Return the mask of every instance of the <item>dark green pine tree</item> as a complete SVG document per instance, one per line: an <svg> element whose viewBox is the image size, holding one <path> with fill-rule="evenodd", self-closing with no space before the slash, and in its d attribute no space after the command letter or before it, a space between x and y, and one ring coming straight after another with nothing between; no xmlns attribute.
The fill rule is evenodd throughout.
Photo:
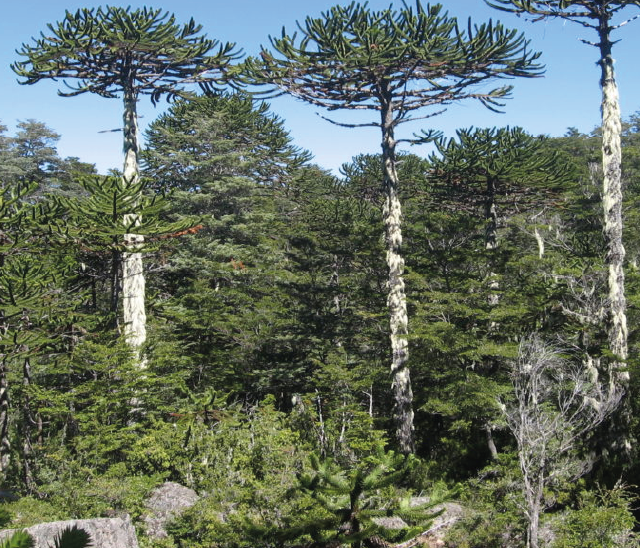
<svg viewBox="0 0 640 548"><path fill-rule="evenodd" d="M284 188L295 169L310 161L311 155L292 144L291 139L279 117L269 112L269 105L264 102L254 102L249 96L241 94L211 93L188 100L177 100L167 112L152 123L146 133L147 147L143 152L144 174L161 188L191 192L205 192L207 182L221 178L242 177L254 184L258 184L266 188Z"/></svg>
<svg viewBox="0 0 640 548"><path fill-rule="evenodd" d="M88 174L95 173L95 166L81 162L76 158L61 159L56 149L56 144L60 137L57 133L43 123L33 120L18 122L16 133L12 136L1 135L0 140L0 178L6 186L21 183L38 183L38 190L30 195L30 199L42 200L45 193L72 193L78 190L73 180L74 176L79 173ZM0 124L0 133L5 133L7 128Z"/></svg>
<svg viewBox="0 0 640 548"><path fill-rule="evenodd" d="M520 128L481 129L458 130L456 138L435 140L436 150L429 158L428 178L430 196L437 201L442 212L416 225L413 218L409 221L415 258L414 271L427 277L415 284L420 293L418 317L425 337L445 338L449 329L449 341L435 345L457 357L440 367L440 381L435 374L426 384L432 386L449 377L441 396L433 394L427 404L431 411L467 423L471 439L481 439L486 433L487 447L494 458L498 455L492 431L501 421L496 421L497 409L489 395L498 395L505 384L505 361L512 356L514 335L523 324L523 317L532 313L538 300L544 302L548 295L540 293L527 304L517 295L535 292L533 284L523 287L524 276L517 274L517 261L521 260L521 274L536 267L531 248L537 246L538 270L545 272L551 259L545 256L546 227L565 191L573 185L574 170L560 155L545 148L546 139L530 136ZM436 276L425 274L434 268L419 255L426 236L431 242L432 253L443 266L435 270ZM446 322L439 322L440 329L429 330L427 318L437 318L446 302L451 303ZM455 364L464 356L460 363L467 371L460 376ZM443 278L448 281L441 290L434 281ZM518 240L529 238L528 246L513 239L519 233ZM473 336L469 337L469 325L473 325Z"/></svg>
<svg viewBox="0 0 640 548"><path fill-rule="evenodd" d="M95 9L83 9L73 13L67 11L63 21L49 25L49 35L41 34L32 45L24 44L17 54L26 59L15 63L11 67L22 79L21 84L33 84L44 79L62 80L68 87L58 93L67 97L89 92L108 98L122 97L123 103L123 122L124 152L123 180L134 189L139 183L139 138L137 122L137 103L141 95L149 95L155 105L163 95L170 97L183 94L185 85L207 81L211 87L223 82L224 74L237 54L232 43L223 44L199 34L201 28L191 19L185 26L177 24L174 16L161 10L112 7ZM144 366L144 359L138 354L146 337L145 284L140 248L144 237L134 230L125 237L128 251L123 255L122 281L123 317L125 338ZM123 224L135 230L140 218L123 218Z"/></svg>
<svg viewBox="0 0 640 548"><path fill-rule="evenodd" d="M456 138L435 140L436 151L429 158L431 165L430 176L436 185L441 185L441 192L459 198L462 206L483 209L485 226L485 248L492 251L498 247L499 216L508 217L516 207L523 208L527 203L531 207L534 201L537 208L544 207L544 202L557 197L563 186L571 182L573 174L570 166L556 153L544 153L544 140L527 134L522 128L458 129Z"/></svg>
<svg viewBox="0 0 640 548"><path fill-rule="evenodd" d="M382 229L379 211L382 196L379 177L365 183L356 174L363 158L359 157L343 168L345 176L340 179L324 174L307 173L297 179L291 193L295 196L295 213L290 216L290 225L287 237L287 268L292 277L287 287L295 305L297 345L306 350L309 374L304 390L312 401L305 409L315 411L317 420L322 422L315 434L322 452L342 458L350 458L356 443L370 443L374 439L369 430L373 423L386 429L389 425L378 422L391 415L390 403L385 385L388 343L378 335L385 330L386 313L384 291L387 277L384 266L384 250L380 235ZM371 163L380 175L380 156L371 156ZM369 193L368 182L375 190Z"/></svg>
<svg viewBox="0 0 640 548"><path fill-rule="evenodd" d="M36 370L40 370L45 355L51 352L63 336L65 327L73 318L73 302L60 293L61 285L71 270L71 263L68 257L55 251L59 240L54 221L61 211L42 201L34 206L32 196L38 185L5 186L0 195L0 423L0 472L6 482L8 470L12 470L14 486L21 486L31 493L38 492L35 483L36 453L35 446L42 438L43 429L40 390L35 381ZM11 447L11 438L19 441L17 446Z"/></svg>
<svg viewBox="0 0 640 548"><path fill-rule="evenodd" d="M300 382L308 383L308 371L304 369L305 347L293 335L298 331L291 296L286 292L292 275L287 270L286 242L295 213L296 181L313 168L302 168L310 155L294 147L281 119L268 112L268 105L252 102L248 96L211 94L186 103L178 101L167 113L151 124L147 134L148 146L144 153L146 175L173 191L169 219L180 220L185 214L201 217L202 229L196 234L186 236L168 257L159 256L157 265L163 269L151 288L164 297L156 311L167 323L160 340L154 341L156 349L166 348L167 367L176 368L176 353L189 363L182 370L191 389L201 390L208 386L223 386L254 398L271 392L290 404L291 392L301 392Z"/></svg>
<svg viewBox="0 0 640 548"><path fill-rule="evenodd" d="M311 104L332 110L359 110L374 113L374 120L358 124L336 124L350 127L371 126L380 128L382 135L383 184L385 192L383 214L389 273L388 296L391 348L391 370L398 444L405 454L414 450L412 394L408 363L408 319L403 275L404 261L402 254L402 212L396 155L397 141L395 134L399 125L423 116L421 110L473 98L494 110L509 93L510 86L501 86L482 92L478 86L495 78L539 76L538 54L529 52L524 37L498 23L473 26L470 21L467 30L459 29L457 21L443 13L441 5L423 7L418 1L415 9L405 5L398 11L391 8L377 12L353 2L347 6L336 6L318 18L306 18L296 34L288 35L284 29L280 38L271 38L273 52L263 48L260 59L250 58L244 63L248 81L271 85Z"/></svg>
<svg viewBox="0 0 640 548"><path fill-rule="evenodd" d="M84 176L77 181L84 190L84 195L70 197L54 195L53 199L63 213L57 224L57 231L73 243L76 250L76 260L80 266L74 280L77 287L83 289L85 301L82 307L85 313L101 316L107 316L112 327L121 330L119 305L121 306L123 256L127 253L126 235L134 228L121 222L124 217L135 223L135 231L150 240L139 249L146 251L157 249L162 239L178 236L197 225L198 217L186 216L177 221L160 220L161 214L169 208L170 202L164 193L148 192L148 179L139 179L136 185L126 183L122 178L111 176Z"/></svg>

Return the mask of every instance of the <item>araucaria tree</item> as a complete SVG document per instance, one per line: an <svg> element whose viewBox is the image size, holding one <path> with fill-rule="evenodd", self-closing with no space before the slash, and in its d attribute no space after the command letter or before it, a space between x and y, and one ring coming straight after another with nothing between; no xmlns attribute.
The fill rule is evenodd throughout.
<svg viewBox="0 0 640 548"><path fill-rule="evenodd" d="M232 43L221 44L200 34L201 27L192 20L182 26L176 23L174 16L160 10L102 7L96 9L83 9L73 13L67 11L64 19L54 25L50 24L48 34L43 34L30 45L24 44L18 53L26 59L11 66L22 79L21 84L32 84L44 79L62 80L68 86L57 93L67 97L89 92L108 98L123 97L124 182L128 185L137 186L139 177L139 133L137 123L137 105L140 95L149 95L154 105L163 96L185 95L184 85L203 82L215 86L222 82L227 68L237 56ZM131 348L137 353L146 338L145 288L141 251L145 239L135 231L141 220L136 213L123 214L123 222L128 229L124 239L125 250L121 259L122 300L124 335Z"/></svg>
<svg viewBox="0 0 640 548"><path fill-rule="evenodd" d="M625 252L622 240L623 221L622 217L621 152L621 135L622 131L618 89L615 78L612 48L615 42L611 36L612 32L628 22L613 23L613 18L628 6L640 7L640 0L551 0L547 1L517 0L486 0L487 4L495 8L520 14L530 14L536 19L559 18L572 21L597 32L598 42L582 41L598 48L600 57L598 63L601 70L600 82L602 93L601 109L602 119L602 155L603 183L602 198L604 213L604 233L607 250L609 321L608 329L609 349L614 356L610 366L612 391L616 385L627 386L629 379L626 364L628 354L625 279L623 267Z"/></svg>
<svg viewBox="0 0 640 548"><path fill-rule="evenodd" d="M500 86L488 91L477 86L495 78L540 75L541 68L536 62L538 55L527 50L528 43L523 36L498 24L469 25L466 30L459 29L457 20L443 13L440 5L422 6L418 0L415 9L405 5L398 11L390 8L376 12L354 2L347 6L335 6L318 18L307 18L299 27L299 32L289 36L284 29L281 38L271 38L272 51L263 48L260 57L246 60L247 75L255 83L273 84L283 91L314 105L333 110L362 110L376 113L376 120L352 125L328 120L346 127L372 126L381 128L382 137L383 184L385 193L383 213L389 274L388 305L390 322L392 391L394 396L397 437L400 448L405 453L413 451L413 417L412 394L408 364L408 323L402 247L402 214L396 156L396 129L400 124L436 114L418 114L424 107L440 107L463 99L474 98L489 108L496 108L511 90L511 86Z"/></svg>

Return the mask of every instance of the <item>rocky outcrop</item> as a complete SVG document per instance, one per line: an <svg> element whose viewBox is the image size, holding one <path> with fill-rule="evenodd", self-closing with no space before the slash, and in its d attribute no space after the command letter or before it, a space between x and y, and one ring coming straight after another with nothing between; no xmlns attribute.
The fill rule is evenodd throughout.
<svg viewBox="0 0 640 548"><path fill-rule="evenodd" d="M39 524L25 529L35 539L35 548L48 548L53 545L53 539L65 528L76 526L83 529L90 535L93 548L138 548L138 544L135 529L127 516L126 518L103 518L52 522ZM0 540L10 537L16 530L0 530Z"/></svg>
<svg viewBox="0 0 640 548"><path fill-rule="evenodd" d="M176 483L171 482L167 482L155 489L147 501L146 506L149 511L143 518L148 536L155 539L161 539L168 537L165 527L166 523L172 519L178 516L188 508L194 505L200 498L195 491Z"/></svg>

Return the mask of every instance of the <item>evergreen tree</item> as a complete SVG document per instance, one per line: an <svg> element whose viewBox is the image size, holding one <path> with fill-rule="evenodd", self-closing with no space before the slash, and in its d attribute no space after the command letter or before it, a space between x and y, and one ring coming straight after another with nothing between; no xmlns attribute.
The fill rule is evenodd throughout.
<svg viewBox="0 0 640 548"><path fill-rule="evenodd" d="M126 235L132 230L132 226L122 223L123 218L136 219L135 231L151 240L141 250L157 247L160 239L177 235L190 229L198 223L195 216L185 216L178 221L172 222L160 220L161 213L169 208L169 199L163 194L147 192L148 180L142 178L135 186L124 182L123 178L104 176L85 176L78 181L85 192L80 196L66 196L54 195L53 199L59 206L64 215L60 220L58 230L76 244L78 251L75 257L81 266L77 275L76 284L87 289L91 304L85 302L84 311L99 315L104 314L110 316L110 323L120 331L121 327L119 309L121 305L123 255L127 252ZM106 295L108 304L98 303L98 293ZM100 285L109 287L108 291L97 291Z"/></svg>
<svg viewBox="0 0 640 548"><path fill-rule="evenodd" d="M164 340L154 342L159 351L165 342L180 346L167 352L182 354L191 364L183 369L189 388L200 390L207 385L222 386L253 398L274 392L289 407L291 393L301 392L301 384L309 382L304 360L306 345L296 340L295 307L287 290L291 276L287 270L286 243L295 209L295 188L299 177L313 177L304 166L310 155L295 147L281 120L268 111L268 105L254 102L245 95L208 94L187 103L179 101L151 125L147 134L148 146L144 153L146 171L158 184L173 190L169 218L178 220L187 215L199 216L202 227L196 234L186 235L170 258L158 257L162 271L153 287L163 298L157 307L158 315L166 321ZM173 367L173 356L166 365Z"/></svg>
<svg viewBox="0 0 640 548"><path fill-rule="evenodd" d="M47 78L63 80L69 87L69 91L58 91L61 96L75 96L89 91L110 99L122 95L124 152L123 180L134 188L138 185L139 171L139 139L137 121L137 103L140 95L149 95L154 105L164 95L170 96L180 95L185 85L196 82L207 81L216 84L222 82L224 72L236 55L233 44L219 45L217 41L198 34L201 29L192 19L182 27L175 22L175 17L161 10L103 7L78 10L75 14L67 11L64 19L56 25L48 25L52 36L43 35L32 45L24 44L18 52L25 60L13 64L12 68L22 79L21 84L32 84ZM146 337L145 286L140 249L144 238L134 230L140 220L136 216L123 218L123 223L134 231L126 235L127 252L123 256L122 279L123 318L125 338L137 355Z"/></svg>
<svg viewBox="0 0 640 548"><path fill-rule="evenodd" d="M293 171L310 160L310 154L295 147L280 118L269 112L269 104L262 102L256 103L248 96L241 94L210 93L187 101L181 100L175 102L168 111L151 124L146 133L147 147L143 152L145 175L162 188L192 192L203 191L205 185L215 179L235 177L243 177L266 188L285 188Z"/></svg>
<svg viewBox="0 0 640 548"><path fill-rule="evenodd" d="M539 208L543 200L542 192L551 197L558 194L562 184L569 182L572 173L569 167L556 153L543 154L543 140L529 135L520 128L502 128L457 130L457 137L448 140L440 139L435 142L437 153L430 155L431 176L437 182L446 186L444 192L460 194L463 202L470 202L471 208L482 203L485 225L485 249L490 250L498 248L499 197L503 197L504 207L514 203L519 208L534 201Z"/></svg>
<svg viewBox="0 0 640 548"><path fill-rule="evenodd" d="M254 527L254 535L258 537L287 541L308 537L312 539L310 546L315 548L345 546L376 548L393 546L392 542L407 541L407 546L417 545L419 535L427 530L429 522L440 513L433 508L444 501L443 493L433 493L428 503L411 507L410 500L387 495L392 488L396 487L409 472L411 465L411 460L391 452L384 452L380 448L375 455L346 470L343 469L330 459L321 460L316 454L312 454L310 460L312 472L298 474L298 490L311 495L324 511L322 516L304 520L288 528L281 528L276 531L269 528ZM397 517L405 520L405 526L398 529L386 528L384 518Z"/></svg>
<svg viewBox="0 0 640 548"><path fill-rule="evenodd" d="M79 186L73 179L79 175L95 174L96 170L94 165L82 162L77 158L73 157L62 159L57 152L56 145L60 137L57 133L43 123L33 120L18 122L18 130L14 136L0 136L0 179L7 185L14 185L20 183L37 183L38 187L35 192L31 194L31 199L43 200L45 194L56 193L71 194L79 192ZM7 128L0 124L0 133L5 133Z"/></svg>
<svg viewBox="0 0 640 548"><path fill-rule="evenodd" d="M0 196L0 229L2 236L0 255L0 385L0 472L5 477L10 466L20 477L24 487L31 493L37 493L34 470L37 465L34 446L42 434L42 420L39 410L38 390L34 385L33 368L54 346L73 313L73 306L59 291L61 281L68 275L70 264L67 258L56 253L57 237L53 228L54 219L60 212L48 203L34 203L30 197L37 187L37 183L4 187ZM19 446L11 448L11 437L19 441ZM13 415L16 428L10 429L10 419ZM46 248L53 249L48 254L41 251ZM10 460L17 455L20 459Z"/></svg>
<svg viewBox="0 0 640 548"><path fill-rule="evenodd" d="M382 133L382 154L385 196L383 211L389 273L388 303L390 322L392 387L396 406L397 440L404 453L413 451L413 422L412 391L408 366L408 319L403 275L404 261L401 251L402 239L401 223L402 215L397 168L395 132L399 125L419 117L418 111L423 108L447 104L467 98L474 98L490 108L496 108L511 88L505 85L486 92L478 91L477 85L495 78L513 76L537 76L541 68L534 63L538 56L527 51L527 43L524 38L498 24L468 25L468 31L460 31L456 20L442 13L442 5L423 7L418 1L415 10L405 5L399 12L389 8L379 12L370 11L366 6L354 2L345 7L336 6L318 18L308 18L299 26L300 34L288 35L284 29L281 38L271 38L273 53L263 48L260 58L247 59L245 67L250 79L255 82L273 84L283 91L314 105L333 110L363 110L376 112L380 119L360 124L341 124L348 127L365 126L379 127Z"/></svg>

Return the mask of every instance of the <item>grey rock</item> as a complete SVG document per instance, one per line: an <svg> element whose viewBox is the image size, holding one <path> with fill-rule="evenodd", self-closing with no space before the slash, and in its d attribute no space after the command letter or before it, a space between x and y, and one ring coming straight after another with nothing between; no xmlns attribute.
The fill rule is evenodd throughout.
<svg viewBox="0 0 640 548"><path fill-rule="evenodd" d="M54 539L64 528L76 526L85 530L91 537L93 548L139 548L134 528L128 516L124 518L103 518L79 520L73 520L43 523L25 529L35 540L35 548L48 548L53 545ZM17 529L0 530L0 540L10 537Z"/></svg>
<svg viewBox="0 0 640 548"><path fill-rule="evenodd" d="M195 491L174 482L167 482L155 489L151 494L145 505L150 512L142 518L145 524L147 536L154 539L160 539L168 537L165 527L166 523L178 516L186 510L194 505L200 498Z"/></svg>
<svg viewBox="0 0 640 548"><path fill-rule="evenodd" d="M423 540L424 544L431 546L438 546L443 545L443 538L448 529L464 515L464 510L462 506L456 503L450 502L435 505L432 509L433 512L443 511L440 515L433 519L429 526L428 533ZM373 522L388 529L401 529L409 525L398 516L392 516L390 517L380 517L371 519ZM410 506L414 507L429 503L429 497L412 497L410 501Z"/></svg>
<svg viewBox="0 0 640 548"><path fill-rule="evenodd" d="M463 517L464 513L464 509L460 504L452 502L448 502L435 506L433 510L436 511L444 510L442 514L435 518L431 524L431 528L438 530L442 529L446 530Z"/></svg>
<svg viewBox="0 0 640 548"><path fill-rule="evenodd" d="M402 518L396 516L390 516L388 517L375 517L371 519L375 524L383 527L387 529L396 530L402 529L409 526Z"/></svg>

